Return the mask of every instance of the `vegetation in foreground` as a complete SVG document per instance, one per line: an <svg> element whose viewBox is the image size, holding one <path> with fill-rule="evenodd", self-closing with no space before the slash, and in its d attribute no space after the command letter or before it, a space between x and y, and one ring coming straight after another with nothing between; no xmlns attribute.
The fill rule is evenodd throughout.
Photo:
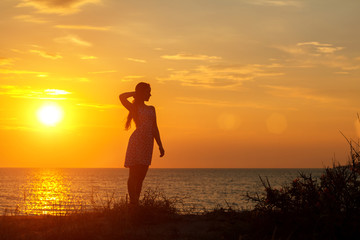
<svg viewBox="0 0 360 240"><path fill-rule="evenodd" d="M149 190L145 192L139 206L135 207L127 204L125 200L114 203L109 202L97 207L91 212L79 212L65 216L0 216L0 240L33 239L56 239L127 239L131 240L142 239L238 239L246 240L263 239L357 239L360 233L360 158L359 151L352 150L352 163L346 166L335 166L325 169L323 175L317 179L309 175L301 174L289 184L278 189L272 188L268 180L262 180L265 190L262 195L248 196L249 200L256 201L256 207L252 210L235 210L230 206L200 213L184 212L175 207L179 203L174 200L168 199L158 192Z"/></svg>
<svg viewBox="0 0 360 240"><path fill-rule="evenodd" d="M50 239L54 240L61 239L105 239L109 240L116 239L214 239L239 239L240 230L246 225L251 216L250 212L242 212L233 210L229 207L228 209L218 208L213 211L196 214L180 212L175 206L176 201L168 199L157 191L147 190L144 195L139 206L132 206L128 204L123 200L113 204L109 202L101 206L97 206L93 212L80 212L63 216L53 216L49 215L39 216L5 216L0 217L0 240L4 239L9 239L13 240L20 239Z"/></svg>
<svg viewBox="0 0 360 240"><path fill-rule="evenodd" d="M265 188L265 193L261 195L248 196L249 199L257 203L252 213L257 215L262 221L261 228L263 239L358 239L360 235L360 144L345 137L349 144L350 148L350 157L349 162L346 166L335 165L331 168L326 168L320 178L313 178L310 173L307 175L302 173L290 183L280 188L273 188L268 180L260 178Z"/></svg>

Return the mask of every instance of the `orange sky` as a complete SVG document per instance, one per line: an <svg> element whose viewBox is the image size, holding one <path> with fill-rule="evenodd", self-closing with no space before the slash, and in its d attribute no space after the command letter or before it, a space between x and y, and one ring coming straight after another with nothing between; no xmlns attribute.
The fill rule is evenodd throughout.
<svg viewBox="0 0 360 240"><path fill-rule="evenodd" d="M165 158L159 158L155 147L152 167L258 167L321 167L331 165L334 156L342 163L347 162L348 146L339 131L356 140L360 135L360 126L355 120L360 108L360 34L358 30L360 2L356 0L343 1L315 0L226 0L172 1L164 0L144 1L92 0L1 0L0 5L0 137L0 167L122 167L128 138L132 132L123 131L127 112L118 102L119 93L133 90L137 82L146 81L152 85L152 97L148 103L156 107L159 127L166 154ZM55 102L63 110L63 120L53 126L46 126L39 121L36 114L43 105Z"/></svg>

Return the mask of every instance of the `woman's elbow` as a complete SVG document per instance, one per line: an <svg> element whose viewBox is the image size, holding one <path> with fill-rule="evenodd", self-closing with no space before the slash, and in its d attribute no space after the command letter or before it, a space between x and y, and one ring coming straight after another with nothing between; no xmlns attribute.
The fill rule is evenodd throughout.
<svg viewBox="0 0 360 240"><path fill-rule="evenodd" d="M125 99L123 95L124 94L120 94L119 97L120 102L123 103Z"/></svg>
<svg viewBox="0 0 360 240"><path fill-rule="evenodd" d="M153 131L154 136L155 135L159 134L159 130L157 126L154 126Z"/></svg>

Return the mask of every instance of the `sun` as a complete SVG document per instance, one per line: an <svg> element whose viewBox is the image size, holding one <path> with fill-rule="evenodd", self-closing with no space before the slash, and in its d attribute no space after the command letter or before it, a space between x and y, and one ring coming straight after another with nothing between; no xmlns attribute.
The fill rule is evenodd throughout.
<svg viewBox="0 0 360 240"><path fill-rule="evenodd" d="M63 112L62 108L58 105L53 103L49 104L50 103L43 105L37 112L37 116L39 121L43 124L47 126L54 126L58 124L63 118Z"/></svg>

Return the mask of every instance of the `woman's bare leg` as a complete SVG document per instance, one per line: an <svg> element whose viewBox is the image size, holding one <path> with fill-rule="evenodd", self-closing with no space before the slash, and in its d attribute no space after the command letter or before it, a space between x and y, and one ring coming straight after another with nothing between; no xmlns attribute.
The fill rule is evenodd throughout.
<svg viewBox="0 0 360 240"><path fill-rule="evenodd" d="M136 204L134 203L135 197L136 188L135 190L136 183L136 176L135 178L136 173L136 169L134 167L130 167L129 170L129 176L127 184L128 186L128 192L130 200L130 204Z"/></svg>
<svg viewBox="0 0 360 240"><path fill-rule="evenodd" d="M130 203L133 204L137 205L139 201L140 196L143 182L148 170L148 166L140 165L136 165L138 166L133 166L129 168L128 190L128 191L130 199Z"/></svg>
<svg viewBox="0 0 360 240"><path fill-rule="evenodd" d="M139 200L142 188L142 185L148 170L148 166L138 166L138 172L137 170L138 175L137 176L137 180L135 190L137 202Z"/></svg>

